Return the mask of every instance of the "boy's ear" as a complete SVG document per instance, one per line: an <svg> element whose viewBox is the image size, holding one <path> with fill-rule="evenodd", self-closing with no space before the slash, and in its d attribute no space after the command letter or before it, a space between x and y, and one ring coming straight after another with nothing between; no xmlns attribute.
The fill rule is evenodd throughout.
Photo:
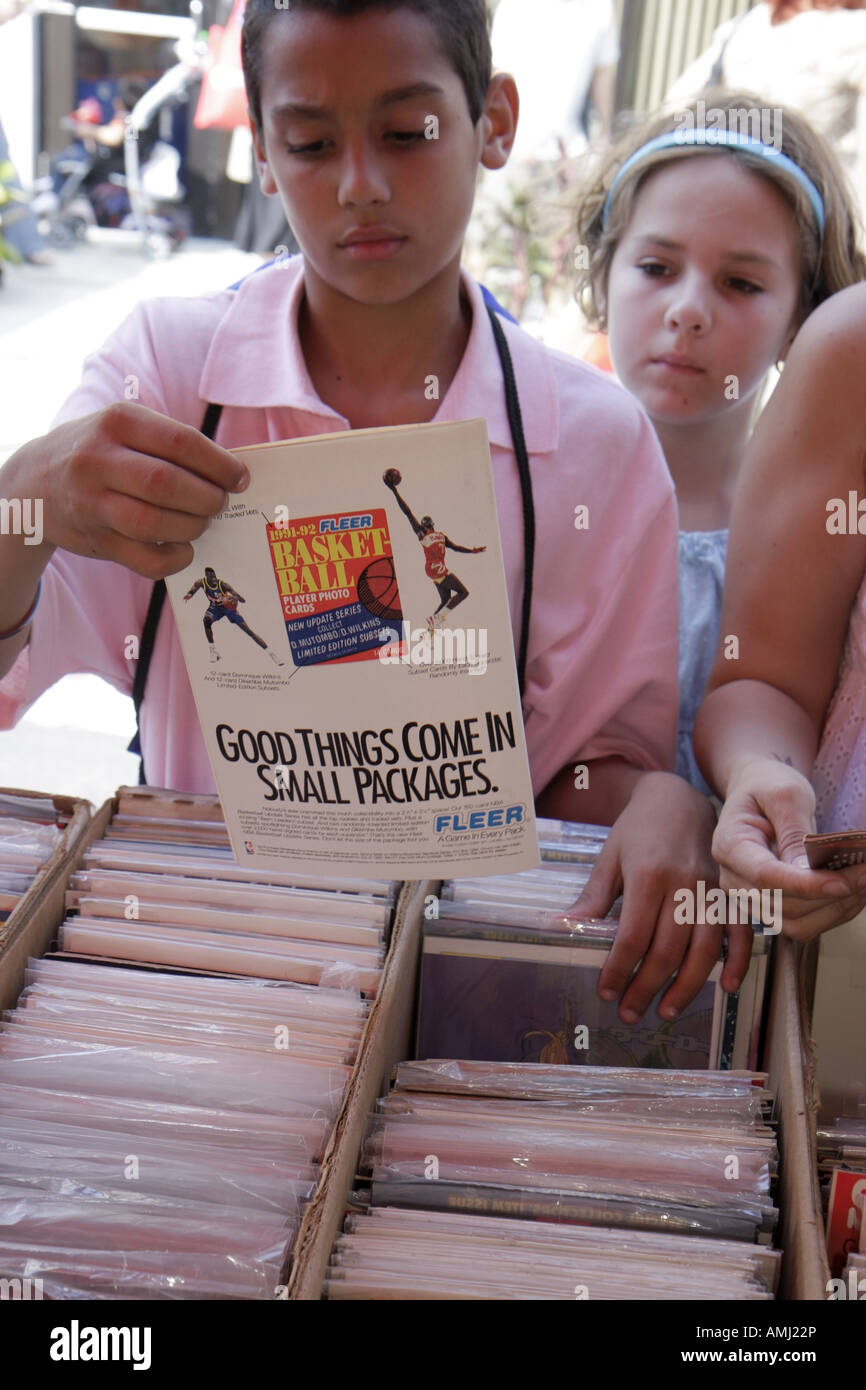
<svg viewBox="0 0 866 1390"><path fill-rule="evenodd" d="M265 152L262 138L251 112L248 112L252 134L254 154L261 190L265 194L275 194L279 191L273 178Z"/></svg>
<svg viewBox="0 0 866 1390"><path fill-rule="evenodd" d="M519 98L516 83L508 73L496 73L491 80L481 120L481 127L483 139L480 161L485 168L492 169L502 168L506 163L514 142L519 114Z"/></svg>

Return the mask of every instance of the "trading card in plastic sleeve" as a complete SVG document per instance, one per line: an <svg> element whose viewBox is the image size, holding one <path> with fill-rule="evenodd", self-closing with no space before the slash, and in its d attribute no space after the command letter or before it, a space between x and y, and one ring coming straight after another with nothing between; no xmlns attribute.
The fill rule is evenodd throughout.
<svg viewBox="0 0 866 1390"><path fill-rule="evenodd" d="M806 835L804 845L810 866L814 869L841 869L866 862L866 830L855 830L822 834Z"/></svg>

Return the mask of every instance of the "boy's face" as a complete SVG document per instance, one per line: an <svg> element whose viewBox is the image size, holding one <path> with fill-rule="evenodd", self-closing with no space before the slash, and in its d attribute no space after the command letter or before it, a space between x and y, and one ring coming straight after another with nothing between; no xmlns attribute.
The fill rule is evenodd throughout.
<svg viewBox="0 0 866 1390"><path fill-rule="evenodd" d="M280 12L266 30L261 85L263 131L254 135L263 191L279 193L310 274L353 301L371 305L396 304L419 290L460 259L465 229L471 213L479 163L495 168L506 162L515 119L506 78L494 80L487 111L473 127L463 82L439 48L435 29L425 17L407 9L373 10L349 19L313 12Z"/></svg>

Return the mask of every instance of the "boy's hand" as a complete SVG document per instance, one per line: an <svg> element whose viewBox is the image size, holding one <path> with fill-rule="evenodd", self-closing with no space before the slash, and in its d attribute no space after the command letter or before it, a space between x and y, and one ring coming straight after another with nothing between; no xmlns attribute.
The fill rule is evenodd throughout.
<svg viewBox="0 0 866 1390"><path fill-rule="evenodd" d="M637 1023L661 988L677 973L658 1006L662 1018L676 1018L700 990L720 956L724 932L722 926L679 924L674 917L676 891L687 889L694 894L701 879L708 890L717 884L717 870L709 850L716 816L709 801L682 779L670 773L647 773L638 782L627 806L613 827L590 880L569 916L604 917L621 891L623 900L617 936L599 979L599 996L609 1000L622 996L618 1013L625 1023ZM728 957L722 978L723 987L730 992L737 990L749 966L752 941L751 926L728 926Z"/></svg>
<svg viewBox="0 0 866 1390"><path fill-rule="evenodd" d="M477 546L479 547L474 547L472 553L482 553L486 551L487 547L485 546Z"/></svg>
<svg viewBox="0 0 866 1390"><path fill-rule="evenodd" d="M45 543L81 555L116 562L147 578L156 579L184 570L193 558L191 542L203 534L211 518L225 507L228 492L243 490L249 472L238 460L195 429L135 403L117 403L82 419L65 423L20 449L6 464L18 492L43 498Z"/></svg>
<svg viewBox="0 0 866 1390"><path fill-rule="evenodd" d="M808 780L794 768L771 758L755 758L744 764L732 778L711 846L721 869L721 887L782 890L783 934L803 942L856 916L866 903L866 869L863 865L837 871L810 869L803 845L804 836L815 831L815 794Z"/></svg>

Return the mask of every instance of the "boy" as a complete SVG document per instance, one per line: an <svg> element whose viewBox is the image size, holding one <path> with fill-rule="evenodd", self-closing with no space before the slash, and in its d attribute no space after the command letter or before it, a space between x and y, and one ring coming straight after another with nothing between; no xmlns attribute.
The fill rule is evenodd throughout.
<svg viewBox="0 0 866 1390"><path fill-rule="evenodd" d="M303 256L267 267L232 289L193 299L143 303L85 366L83 380L49 433L13 454L3 474L7 496L43 498L45 541L29 547L18 536L0 536L0 677L0 724L9 727L43 690L68 671L93 671L128 693L135 675L126 639L142 631L153 581L189 565L194 541L246 480L246 470L226 449L341 429L486 416L512 614L521 614L524 518L500 367L480 288L459 267L480 164L491 169L505 165L516 128L518 99L512 78L492 72L485 0L299 0L280 10L269 0L248 0L242 53L262 191L280 196ZM677 636L676 510L671 483L649 421L618 387L506 324L533 473L538 540L524 710L533 783L542 811L612 824L647 771L671 766L676 728ZM140 727L151 783L204 792L214 787L174 626L166 612L158 629ZM218 446L197 429L209 401L223 404ZM139 405L123 401L128 373L139 378ZM578 797L574 789L577 762L591 773ZM440 401L427 399L431 374L438 379Z"/></svg>

